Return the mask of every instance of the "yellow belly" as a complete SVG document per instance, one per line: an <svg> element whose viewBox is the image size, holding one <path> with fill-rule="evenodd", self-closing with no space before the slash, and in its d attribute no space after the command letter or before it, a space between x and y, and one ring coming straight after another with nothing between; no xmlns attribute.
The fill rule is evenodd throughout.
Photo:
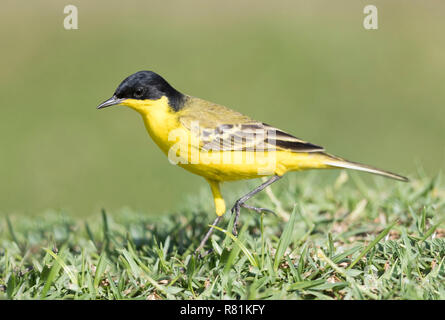
<svg viewBox="0 0 445 320"><path fill-rule="evenodd" d="M283 176L286 172L318 168L328 168L323 164L324 156L318 154L304 153L295 153L284 151L276 151L261 153L233 151L225 151L223 152L213 152L210 156L205 152L200 154L200 161L197 163L178 163L179 166L191 172L209 179L217 181L229 181L247 179L251 179L265 176L276 175Z"/></svg>

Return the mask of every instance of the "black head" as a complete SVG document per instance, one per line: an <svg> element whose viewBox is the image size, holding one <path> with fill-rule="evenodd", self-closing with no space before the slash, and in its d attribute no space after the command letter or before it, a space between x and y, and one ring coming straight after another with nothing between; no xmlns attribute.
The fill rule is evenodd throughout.
<svg viewBox="0 0 445 320"><path fill-rule="evenodd" d="M121 82L121 83L116 90L113 97L98 106L99 109L113 105L118 104L124 100L128 99L145 100L158 100L164 96L168 98L170 106L176 111L182 108L185 101L185 96L170 85L164 78L152 71L140 71L131 75Z"/></svg>

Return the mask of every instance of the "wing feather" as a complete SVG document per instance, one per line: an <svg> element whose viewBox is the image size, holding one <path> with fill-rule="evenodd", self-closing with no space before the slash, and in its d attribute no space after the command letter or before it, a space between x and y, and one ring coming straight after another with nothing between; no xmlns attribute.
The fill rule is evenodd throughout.
<svg viewBox="0 0 445 320"><path fill-rule="evenodd" d="M252 151L256 150L263 151L267 150L272 151L286 150L293 152L316 152L325 151L322 147L309 143L281 130L267 124L259 122L226 107L209 102L201 99L190 97L185 106L179 113L179 121L186 128L199 136L200 148L206 151Z"/></svg>

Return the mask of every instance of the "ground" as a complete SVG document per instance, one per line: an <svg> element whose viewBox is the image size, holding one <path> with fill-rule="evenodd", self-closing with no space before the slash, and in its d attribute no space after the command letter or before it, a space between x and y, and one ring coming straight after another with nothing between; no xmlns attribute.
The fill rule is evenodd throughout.
<svg viewBox="0 0 445 320"><path fill-rule="evenodd" d="M431 179L420 174L409 183L403 183L378 177L362 181L363 175L340 173L328 184L320 174L312 172L302 177L289 176L251 200L250 204L275 209L276 215L242 211L241 218L242 227L238 240L227 233L232 222L229 213L208 244L215 251L202 259L194 258L193 252L213 219L210 195L206 189L186 202L178 212L160 216L155 216L126 209L111 213L104 211L85 219L78 218L56 211L30 217L10 215L4 218L0 225L0 298L19 299L445 299L445 231L444 227L445 191L438 176ZM260 181L246 182L244 190L232 190L229 196L230 202Z"/></svg>

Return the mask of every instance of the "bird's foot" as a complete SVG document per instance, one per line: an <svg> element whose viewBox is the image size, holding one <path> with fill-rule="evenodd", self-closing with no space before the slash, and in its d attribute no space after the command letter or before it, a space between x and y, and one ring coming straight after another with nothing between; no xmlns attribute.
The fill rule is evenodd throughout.
<svg viewBox="0 0 445 320"><path fill-rule="evenodd" d="M240 205L244 208L252 210L257 212L258 213L267 212L275 215L277 214L273 211L269 209L260 207L256 207L245 204Z"/></svg>
<svg viewBox="0 0 445 320"><path fill-rule="evenodd" d="M212 250L214 249L210 249L208 250L207 250L203 253L201 253L197 250L195 250L194 255L199 259L201 259L205 257L214 251Z"/></svg>
<svg viewBox="0 0 445 320"><path fill-rule="evenodd" d="M251 206L237 200L231 210L232 214L235 214L234 224L233 226L232 233L236 236L238 235L237 226L238 228L241 207L251 210L252 210L258 213L267 212L275 215L277 214L273 211L269 209L265 208Z"/></svg>

